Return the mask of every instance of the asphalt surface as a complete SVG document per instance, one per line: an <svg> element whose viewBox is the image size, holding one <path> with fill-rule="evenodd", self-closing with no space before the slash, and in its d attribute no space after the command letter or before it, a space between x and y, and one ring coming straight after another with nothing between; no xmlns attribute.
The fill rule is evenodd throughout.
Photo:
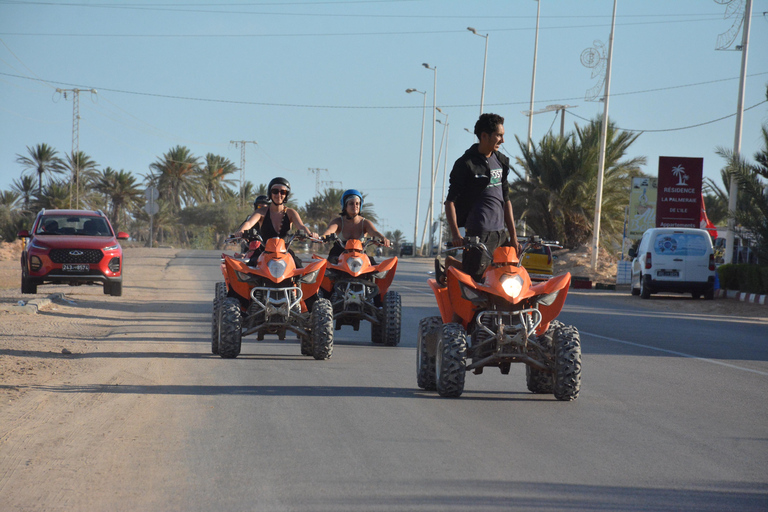
<svg viewBox="0 0 768 512"><path fill-rule="evenodd" d="M141 282L147 303L125 312L128 321L113 333L116 343L131 344L130 367L122 369L118 385L106 387L98 377L85 376L78 385L53 390L66 396L90 392L119 402L130 425L133 410L148 419L122 428L138 435L115 454L105 445L93 444L92 462L76 474L98 491L98 507L84 495L68 496L69 510L100 510L279 511L625 510L679 511L768 510L768 413L764 404L768 383L767 320L675 312L658 299L649 306L604 293L570 292L561 320L580 329L583 354L582 392L575 402L558 402L552 396L531 394L526 387L524 366L515 364L508 376L489 369L481 375L468 374L463 396L449 400L416 387L416 330L420 318L438 314L425 280L432 262L401 260L393 286L403 299L402 341L398 347L372 346L369 325L337 331L332 359L324 362L301 356L297 340L245 338L240 357L229 361L210 354L210 305L215 281L220 280L217 252L184 251L169 263L164 282ZM131 455L119 459L122 476L102 489L99 461L126 452ZM67 481L56 483L65 496Z"/></svg>

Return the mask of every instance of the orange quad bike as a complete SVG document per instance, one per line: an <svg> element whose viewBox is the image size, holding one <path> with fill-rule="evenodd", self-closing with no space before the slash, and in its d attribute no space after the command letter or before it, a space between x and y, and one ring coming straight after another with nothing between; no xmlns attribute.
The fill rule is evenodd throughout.
<svg viewBox="0 0 768 512"><path fill-rule="evenodd" d="M398 261L398 257L392 257L374 265L365 250L370 244L381 245L381 241L371 238L347 240L343 250L336 263L329 263L322 282L320 295L329 298L332 305L336 331L344 325L350 325L357 332L361 321L368 321L371 325L371 339L373 343L394 346L399 344L401 336L401 298L399 293L389 289L394 278ZM326 237L326 241L342 244L335 234Z"/></svg>
<svg viewBox="0 0 768 512"><path fill-rule="evenodd" d="M427 280L437 299L440 316L424 318L420 321L417 342L417 385L426 390L436 390L442 397L459 397L464 389L466 372L470 370L480 375L486 367L498 367L502 374L509 374L511 363L525 363L528 389L534 393L553 393L557 400L568 401L577 399L581 385L581 347L578 329L555 320L563 308L571 279L569 272L533 284L514 247L504 246L497 248L492 255L476 237L468 237L463 247L451 248L447 252L478 247L493 259L484 273L482 281L477 282L460 270L460 264L449 266L443 271L436 259L437 277ZM524 246L521 255L540 248L541 240L534 236Z"/></svg>
<svg viewBox="0 0 768 512"><path fill-rule="evenodd" d="M212 340L212 352L224 358L235 358L240 354L242 337L255 334L258 340L263 340L266 334L273 334L284 341L287 330L295 333L300 341L301 353L319 360L330 359L333 349L333 310L329 300L317 297L317 292L322 281L326 266L326 260L313 260L304 268L297 267L293 257L287 250L293 240L311 239L298 233L291 236L287 244L282 238L270 238L264 244L264 251L258 258L256 266L249 266L248 261L223 254L221 266L225 281L216 284L213 305ZM236 242L240 239L229 239L225 242Z"/></svg>

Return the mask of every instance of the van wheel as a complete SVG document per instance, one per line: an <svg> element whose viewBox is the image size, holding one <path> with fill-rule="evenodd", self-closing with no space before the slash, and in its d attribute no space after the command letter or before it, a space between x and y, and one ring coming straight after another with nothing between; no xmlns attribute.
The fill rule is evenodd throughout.
<svg viewBox="0 0 768 512"><path fill-rule="evenodd" d="M638 286L637 289L634 285L634 279L631 279L630 285L631 293L632 296L636 296L640 295L640 289Z"/></svg>
<svg viewBox="0 0 768 512"><path fill-rule="evenodd" d="M640 297L643 299L649 299L651 295L651 292L646 283L646 276L641 275L640 278Z"/></svg>
<svg viewBox="0 0 768 512"><path fill-rule="evenodd" d="M715 294L714 287L710 287L712 288L707 289L705 293L704 294L704 299L707 300L713 300Z"/></svg>

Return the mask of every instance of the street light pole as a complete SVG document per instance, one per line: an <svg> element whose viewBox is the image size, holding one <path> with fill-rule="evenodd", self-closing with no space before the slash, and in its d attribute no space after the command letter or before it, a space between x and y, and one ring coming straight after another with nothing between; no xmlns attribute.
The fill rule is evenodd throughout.
<svg viewBox="0 0 768 512"><path fill-rule="evenodd" d="M416 257L416 247L417 243L418 229L420 194L423 154L423 141L425 121L426 103L426 91L422 92L412 88L406 89L406 93L410 93L417 92L423 94L423 104L422 121L420 143L420 148L418 172L417 185L416 206L415 213L413 244L413 256Z"/></svg>
<svg viewBox="0 0 768 512"><path fill-rule="evenodd" d="M529 108L529 112L533 112L534 97L537 60L538 37L539 29L540 6L541 4L540 0L537 0L537 12L536 23L535 38L533 64L532 79ZM531 152L532 140L532 124L533 116L529 114L528 126L527 143L528 151Z"/></svg>
<svg viewBox="0 0 768 512"><path fill-rule="evenodd" d="M598 165L598 177L595 210L591 263L591 267L593 271L597 269L597 263L599 247L602 193L603 191L603 185L607 139L610 86L612 63L612 54L614 38L617 0L614 0L611 31L609 38L608 58L607 62L605 82L604 105L604 114L603 114Z"/></svg>
<svg viewBox="0 0 768 512"><path fill-rule="evenodd" d="M744 23L741 48L742 56L739 89L737 103L737 112L735 132L733 157L738 161L740 157L742 137L742 129L743 119L746 71L747 67L748 49L752 8L752 0L747 0L744 15ZM729 213L726 236L726 250L724 259L725 263L733 263L734 243L735 239L734 232L735 221L730 212L735 212L737 207L738 184L735 177L731 177L729 187L729 198L728 207Z"/></svg>
<svg viewBox="0 0 768 512"><path fill-rule="evenodd" d="M441 200L441 205L444 205L445 200L447 172L448 150L448 129L449 131L448 114L437 108L446 118L444 125L444 138L445 144L444 161L443 182ZM444 230L442 220L439 224L438 243L437 245L438 249L438 254L441 249L443 241L443 232Z"/></svg>
<svg viewBox="0 0 768 512"><path fill-rule="evenodd" d="M426 63L421 64L426 68L433 71L434 75L433 94L433 114L432 137L431 162L431 184L430 201L428 217L430 224L429 228L430 236L430 244L433 234L433 230L432 219L434 214L433 210L434 196L434 186L436 174L435 163L436 113L436 66L432 67ZM431 256L431 247L429 247L429 253Z"/></svg>
<svg viewBox="0 0 768 512"><path fill-rule="evenodd" d="M484 107L484 94L486 73L487 61L488 40L489 34L483 35L478 33L475 28L467 27L467 30L485 39L485 46L484 61L482 83L481 93L480 108L480 115L482 115Z"/></svg>

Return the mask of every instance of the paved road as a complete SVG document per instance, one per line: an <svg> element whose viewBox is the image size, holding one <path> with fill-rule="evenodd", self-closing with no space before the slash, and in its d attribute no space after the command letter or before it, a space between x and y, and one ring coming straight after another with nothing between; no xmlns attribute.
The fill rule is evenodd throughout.
<svg viewBox="0 0 768 512"><path fill-rule="evenodd" d="M707 511L768 509L768 417L764 400L768 389L767 321L712 317L666 312L662 298L649 305L583 292L570 294L562 319L580 328L583 347L583 386L579 400L568 404L527 392L523 366L514 367L507 377L493 371L467 376L466 392L458 399L444 399L415 387L415 334L419 318L438 313L424 281L430 262L401 261L394 286L403 296L403 333L401 346L390 348L370 345L368 325L337 331L332 360L320 361L300 356L296 340L245 340L241 357L228 361L210 355L209 318L213 284L220 276L215 252L188 251L171 261L165 295L176 305L158 315L159 283L144 282L149 300L142 312L126 312L136 318L113 336L145 346L121 374L119 385L107 389L97 377L75 389L53 391L108 393L123 404L129 425L132 410L151 420L124 429L120 439L133 436L133 443L121 446L123 478L100 490L99 479L83 468L98 498L93 509L194 510L326 511L601 510ZM68 503L83 511L95 502L68 496ZM115 457L106 446L96 445L94 458Z"/></svg>

